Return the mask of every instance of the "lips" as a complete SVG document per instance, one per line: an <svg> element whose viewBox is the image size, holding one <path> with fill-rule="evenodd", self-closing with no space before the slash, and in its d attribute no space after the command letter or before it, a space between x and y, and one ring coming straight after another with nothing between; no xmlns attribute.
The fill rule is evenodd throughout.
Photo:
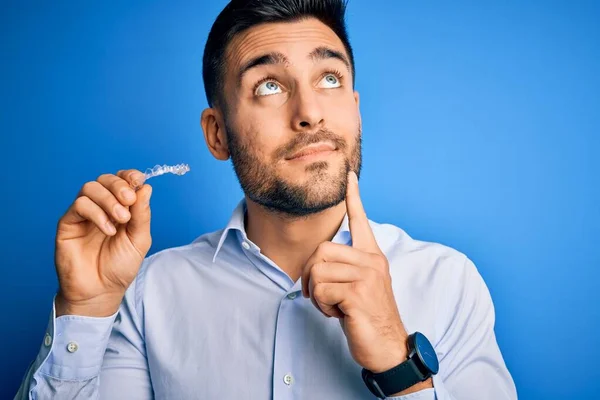
<svg viewBox="0 0 600 400"><path fill-rule="evenodd" d="M286 159L289 160L309 155L316 153L327 151L336 151L336 146L331 143L318 143L316 144L307 146L302 149Z"/></svg>

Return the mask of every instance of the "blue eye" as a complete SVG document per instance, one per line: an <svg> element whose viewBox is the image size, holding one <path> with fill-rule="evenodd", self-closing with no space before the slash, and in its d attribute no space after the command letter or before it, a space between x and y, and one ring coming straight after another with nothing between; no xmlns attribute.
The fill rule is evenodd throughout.
<svg viewBox="0 0 600 400"><path fill-rule="evenodd" d="M327 88L336 88L341 86L340 79L339 81L338 77L333 74L326 74L328 75L324 76L321 82L323 82L323 85L319 85L322 87Z"/></svg>
<svg viewBox="0 0 600 400"><path fill-rule="evenodd" d="M260 96L264 96L269 95L280 93L282 92L281 87L276 83L272 81L266 81L258 86L256 90L256 94Z"/></svg>

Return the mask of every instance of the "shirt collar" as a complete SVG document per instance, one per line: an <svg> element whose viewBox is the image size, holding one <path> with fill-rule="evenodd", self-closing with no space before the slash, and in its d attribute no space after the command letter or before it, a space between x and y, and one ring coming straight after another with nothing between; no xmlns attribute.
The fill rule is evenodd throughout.
<svg viewBox="0 0 600 400"><path fill-rule="evenodd" d="M245 240L247 240L247 236L245 230L244 222L247 209L245 197L243 197L233 211L228 223L224 229L221 235L213 257L213 262L215 262L216 258L224 243L230 231L238 230L241 234L241 237ZM342 222L332 241L335 243L342 243L347 244L350 239L349 223L347 214L345 214Z"/></svg>

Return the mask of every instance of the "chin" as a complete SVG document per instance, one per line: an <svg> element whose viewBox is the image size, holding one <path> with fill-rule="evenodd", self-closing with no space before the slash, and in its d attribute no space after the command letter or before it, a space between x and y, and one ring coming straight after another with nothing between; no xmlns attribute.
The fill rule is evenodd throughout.
<svg viewBox="0 0 600 400"><path fill-rule="evenodd" d="M289 185L306 189L319 187L324 188L332 186L337 186L340 182L340 174L339 169L327 162L316 162L307 165L300 169L295 169L288 172L287 176L283 176L284 179Z"/></svg>
<svg viewBox="0 0 600 400"><path fill-rule="evenodd" d="M336 175L330 167L319 171L297 172L292 176L284 174L280 175L276 173L268 174L270 181L265 185L245 186L245 192L252 200L266 208L273 211L299 217L315 214L337 205L345 199L346 189L345 171L340 169Z"/></svg>
<svg viewBox="0 0 600 400"><path fill-rule="evenodd" d="M346 189L346 180L341 178L336 174L329 173L327 174L314 174L310 176L302 183L301 188L305 195L306 203L309 204L331 204L335 205L344 200Z"/></svg>

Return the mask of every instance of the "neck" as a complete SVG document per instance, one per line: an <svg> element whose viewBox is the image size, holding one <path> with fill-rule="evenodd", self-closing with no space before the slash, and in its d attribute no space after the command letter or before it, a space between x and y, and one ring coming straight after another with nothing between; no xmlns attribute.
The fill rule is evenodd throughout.
<svg viewBox="0 0 600 400"><path fill-rule="evenodd" d="M244 224L248 238L261 249L261 253L278 265L295 283L302 274L303 268L308 259L314 252L320 243L331 240L339 229L346 213L346 206L344 202L316 214L302 217L286 216L269 211L246 197L247 211L247 219Z"/></svg>

